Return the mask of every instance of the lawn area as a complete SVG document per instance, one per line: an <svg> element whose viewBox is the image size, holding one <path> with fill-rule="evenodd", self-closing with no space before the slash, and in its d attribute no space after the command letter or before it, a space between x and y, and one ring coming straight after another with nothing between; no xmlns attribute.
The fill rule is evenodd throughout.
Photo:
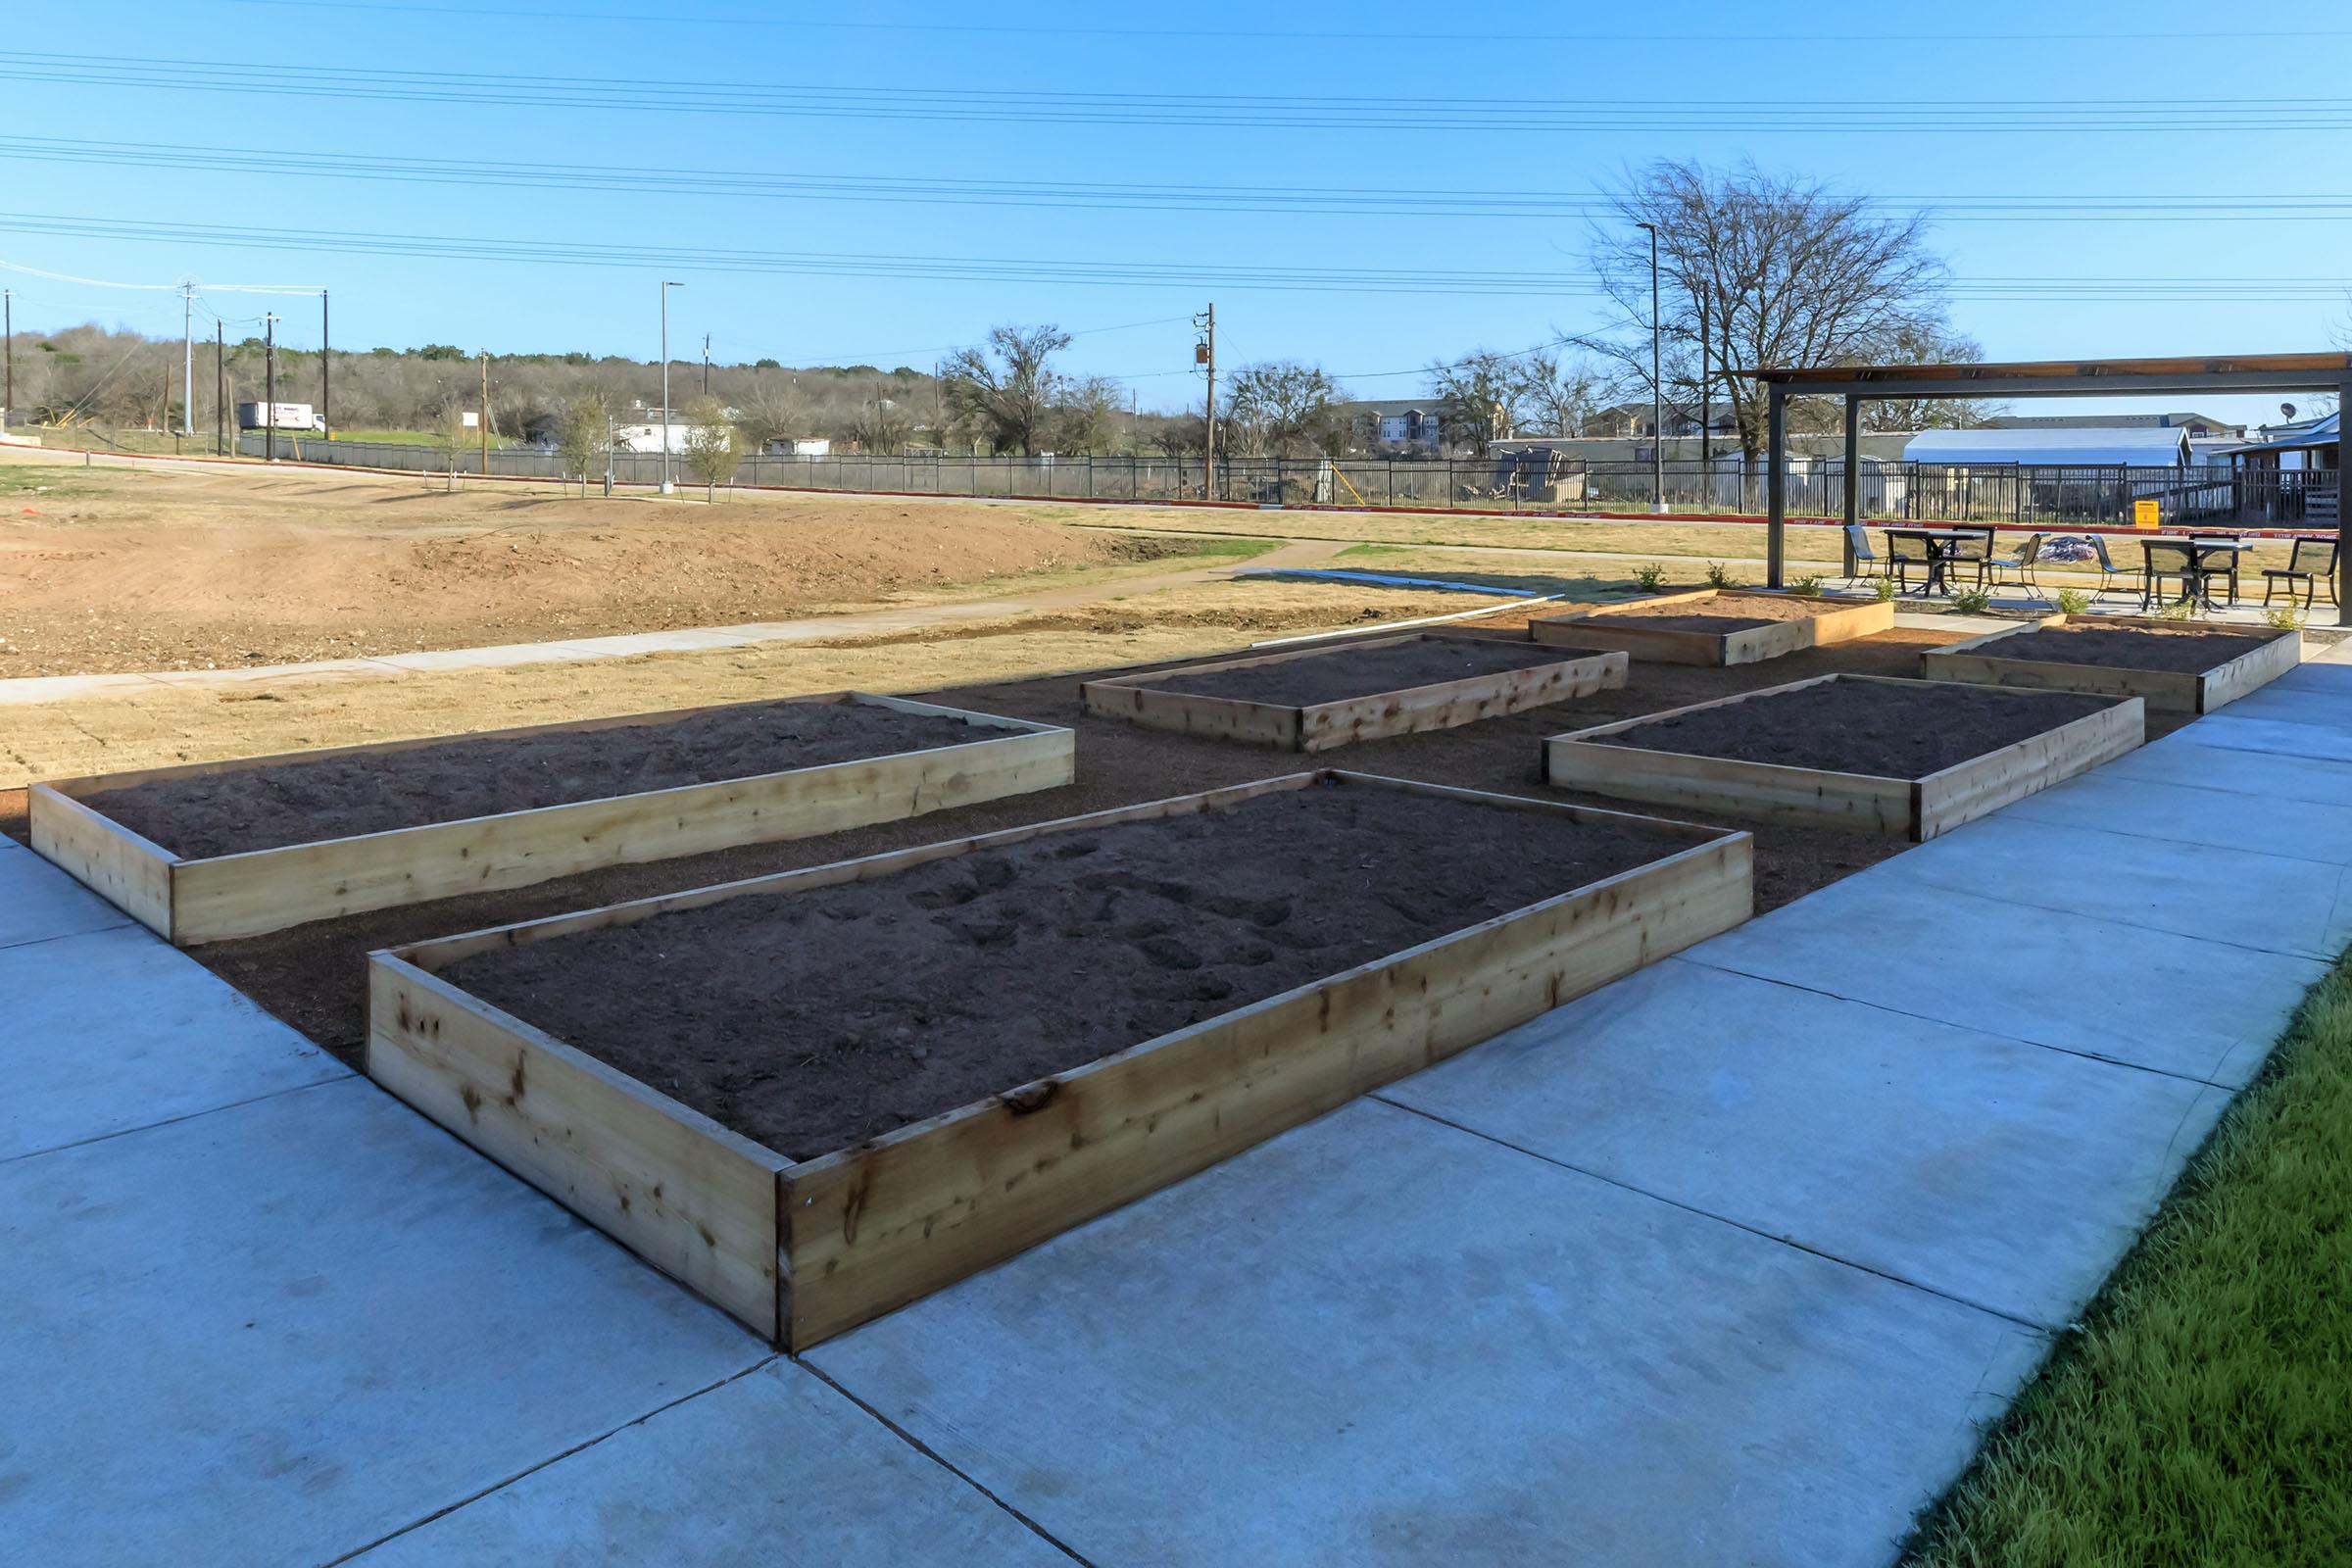
<svg viewBox="0 0 2352 1568"><path fill-rule="evenodd" d="M2158 1564L2312 1568L2344 1563L2352 1534L2352 957L2312 990L2264 1074L2228 1113L2142 1239L1922 1532L1907 1568L2142 1568Z"/></svg>

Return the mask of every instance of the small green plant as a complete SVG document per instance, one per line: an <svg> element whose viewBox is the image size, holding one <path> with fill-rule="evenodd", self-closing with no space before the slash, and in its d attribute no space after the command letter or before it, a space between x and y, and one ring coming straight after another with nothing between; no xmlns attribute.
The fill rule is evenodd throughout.
<svg viewBox="0 0 2352 1568"><path fill-rule="evenodd" d="M1983 614L1989 610L1991 602L1989 593L1981 588L1972 588L1955 592L1951 597L1951 608L1956 612L1964 614Z"/></svg>
<svg viewBox="0 0 2352 1568"><path fill-rule="evenodd" d="M1635 582L1642 591L1654 593L1664 586L1666 579L1666 568L1659 563L1648 563L1638 566L1634 574Z"/></svg>
<svg viewBox="0 0 2352 1568"><path fill-rule="evenodd" d="M2157 617L2169 621L2187 622L2195 616L2198 608L2195 601L2189 597L2164 603L2157 610Z"/></svg>
<svg viewBox="0 0 2352 1568"><path fill-rule="evenodd" d="M1738 581L1727 566L1719 563L1709 562L1704 578L1709 585L1717 589L1726 589L1738 586Z"/></svg>
<svg viewBox="0 0 2352 1568"><path fill-rule="evenodd" d="M1893 601L1897 591L1895 583L1891 577L1883 575L1873 579L1873 592L1878 602L1886 603Z"/></svg>
<svg viewBox="0 0 2352 1568"><path fill-rule="evenodd" d="M2091 601L2089 594L2080 589L2069 588L2060 590L2056 597L2056 605L2059 612L2071 617L2082 614L2088 611Z"/></svg>
<svg viewBox="0 0 2352 1568"><path fill-rule="evenodd" d="M1794 597L1813 599L1822 598L1824 591L1823 579L1818 575L1805 575L1795 579L1790 583L1788 591Z"/></svg>
<svg viewBox="0 0 2352 1568"><path fill-rule="evenodd" d="M2300 629L2305 617L2291 605L2267 608L2262 613L2267 626L2282 631Z"/></svg>

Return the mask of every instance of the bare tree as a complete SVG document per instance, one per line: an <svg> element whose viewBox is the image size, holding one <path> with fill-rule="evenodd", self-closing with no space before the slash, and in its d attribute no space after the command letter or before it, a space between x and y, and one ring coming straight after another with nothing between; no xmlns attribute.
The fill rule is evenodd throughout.
<svg viewBox="0 0 2352 1568"><path fill-rule="evenodd" d="M447 488L454 490L460 455L469 447L475 446L481 438L478 428L467 416L473 412L461 400L454 399L442 406L437 416L434 430L437 445L444 450L447 462Z"/></svg>
<svg viewBox="0 0 2352 1568"><path fill-rule="evenodd" d="M741 428L746 442L755 451L763 451L774 441L810 434L808 407L793 383L772 374L761 376L741 400Z"/></svg>
<svg viewBox="0 0 2352 1568"><path fill-rule="evenodd" d="M1485 457L1494 441L1512 436L1522 416L1521 403L1527 392L1525 374L1518 356L1481 348L1459 362L1430 366L1431 388L1442 404L1441 416L1447 438L1468 447L1474 455Z"/></svg>
<svg viewBox="0 0 2352 1568"><path fill-rule="evenodd" d="M1931 428L1960 428L1982 424L1993 415L1996 406L1987 400L1960 398L1873 399L1863 402L1860 415L1862 428L1873 431L1913 431ZM1897 333L1886 359L1893 363L1923 364L1982 362L1982 346L1966 336L1933 327Z"/></svg>
<svg viewBox="0 0 2352 1568"><path fill-rule="evenodd" d="M1091 376L1062 382L1052 425L1053 437L1057 451L1076 454L1105 453L1118 443L1119 416L1126 409L1126 400L1120 384L1106 377Z"/></svg>
<svg viewBox="0 0 2352 1568"><path fill-rule="evenodd" d="M902 451L913 434L914 422L911 415L895 400L877 396L858 411L849 420L848 433L861 451L879 455L895 455Z"/></svg>
<svg viewBox="0 0 2352 1568"><path fill-rule="evenodd" d="M565 472L579 481L584 497L590 472L612 447L610 404L601 392L591 391L573 396L564 406L556 432L557 447L564 459Z"/></svg>
<svg viewBox="0 0 2352 1568"><path fill-rule="evenodd" d="M1898 358L1905 345L1944 331L1947 269L1928 247L1924 218L1887 213L1865 199L1745 164L1721 172L1693 163L1659 162L1639 172L1611 194L1612 220L1594 233L1591 258L1615 315L1608 326L1575 340L1608 363L1612 392L1627 399L1650 400L1650 239L1641 224L1655 225L1662 289L1663 392L1679 412L1687 400L1675 391L1706 384L1712 398L1717 387L1737 416L1740 449L1750 460L1765 446L1766 393L1760 384L1728 376L1726 368L1816 367Z"/></svg>
<svg viewBox="0 0 2352 1568"><path fill-rule="evenodd" d="M1243 454L1271 454L1279 456L1333 455L1343 444L1345 432L1335 407L1344 394L1335 379L1322 367L1293 362L1268 362L1246 367L1232 376L1229 403L1230 427L1238 438L1233 450Z"/></svg>
<svg viewBox="0 0 2352 1568"><path fill-rule="evenodd" d="M1520 357L1520 400L1526 421L1544 434L1559 437L1577 437L1600 406L1602 384L1600 375L1587 364L1565 360L1555 346L1533 349Z"/></svg>
<svg viewBox="0 0 2352 1568"><path fill-rule="evenodd" d="M688 473L707 485L707 499L714 503L716 484L731 481L742 460L734 428L727 418L722 405L714 397L698 400L686 410L689 421L681 453Z"/></svg>
<svg viewBox="0 0 2352 1568"><path fill-rule="evenodd" d="M967 418L997 451L1035 457L1059 395L1060 379L1049 363L1052 355L1069 346L1070 336L1049 324L1027 328L1005 325L991 329L986 347L961 348L939 368L944 396L951 414Z"/></svg>

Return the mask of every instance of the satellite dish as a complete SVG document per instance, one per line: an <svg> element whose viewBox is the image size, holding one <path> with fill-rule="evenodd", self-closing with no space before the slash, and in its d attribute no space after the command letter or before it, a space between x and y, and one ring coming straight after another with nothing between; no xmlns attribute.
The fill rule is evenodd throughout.
<svg viewBox="0 0 2352 1568"><path fill-rule="evenodd" d="M2282 402L2280 406L2280 413L2285 419L2292 420L2296 416L2296 406L2290 402Z"/></svg>

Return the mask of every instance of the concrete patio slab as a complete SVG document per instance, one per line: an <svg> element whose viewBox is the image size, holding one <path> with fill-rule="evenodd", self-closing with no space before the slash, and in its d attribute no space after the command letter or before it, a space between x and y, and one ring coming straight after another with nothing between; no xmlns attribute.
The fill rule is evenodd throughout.
<svg viewBox="0 0 2352 1568"><path fill-rule="evenodd" d="M2072 1320L2135 1235L2228 1102L2227 1091L1670 959L1382 1092L1382 1097L1557 1161L1975 1304L2054 1329Z"/></svg>
<svg viewBox="0 0 2352 1568"><path fill-rule="evenodd" d="M0 1023L0 1161L350 1075L348 1069L140 927L121 927L0 951L0 999L5 999L5 1021ZM136 997L135 1008L116 1004L114 999Z"/></svg>
<svg viewBox="0 0 2352 1568"><path fill-rule="evenodd" d="M2236 1088L2248 1082L2307 988L2326 973L2326 963L1943 889L1925 899L1916 879L1864 874L1846 879L1686 952L1691 960L1809 988L1919 1016Z"/></svg>
<svg viewBox="0 0 2352 1568"><path fill-rule="evenodd" d="M200 1563L317 1563L356 1550L765 1359L764 1345L360 1079L346 1079L0 1166L0 1312L9 1349L0 1359L0 1508L10 1560L58 1568L155 1560Z"/></svg>
<svg viewBox="0 0 2352 1568"><path fill-rule="evenodd" d="M931 1562L984 1568L1068 1568L1070 1559L972 1487L891 1433L814 1373L781 1360L651 1417L354 1559L362 1568L636 1568L657 1563L699 1568L896 1568Z"/></svg>
<svg viewBox="0 0 2352 1568"><path fill-rule="evenodd" d="M2338 732L2352 732L2352 702L2340 691L2305 685L2281 689L2276 682L2229 705L2223 711L2232 718L2273 720L2317 725ZM2322 667L2321 676L2339 679L2352 676L2352 669Z"/></svg>
<svg viewBox="0 0 2352 1568"><path fill-rule="evenodd" d="M2106 764L2087 777L2103 780L2121 778L2192 786L2258 796L2267 801L2287 800L2327 806L2352 806L2352 762L2305 759L2206 745L2185 737L2216 720L2203 720L2159 742L2151 743Z"/></svg>
<svg viewBox="0 0 2352 1568"><path fill-rule="evenodd" d="M0 949L132 924L131 917L90 892L30 850L12 840L0 838Z"/></svg>
<svg viewBox="0 0 2352 1568"><path fill-rule="evenodd" d="M2352 904L2345 898L2347 875L2341 866L2204 844L2178 842L2001 814L1980 820L1874 866L1864 876L1897 879L2246 947L2329 960L2352 940ZM2209 825L2222 827L2262 809L2261 802L2225 796L2201 809Z"/></svg>
<svg viewBox="0 0 2352 1568"><path fill-rule="evenodd" d="M2340 762L2352 761L2352 730L2340 731L2322 725L2239 712L2247 698L2176 732L2172 738L2206 748L2231 749Z"/></svg>
<svg viewBox="0 0 2352 1568"><path fill-rule="evenodd" d="M2003 816L2180 843L2202 844L2352 866L2352 814L2338 807L2278 797L2257 798L2219 788L2112 776L2104 769L2037 793L2008 808ZM2352 771L2344 781L2352 788Z"/></svg>
<svg viewBox="0 0 2352 1568"><path fill-rule="evenodd" d="M1768 1240L1377 1102L1361 1102L812 1351L808 1358L1091 1562L1109 1565L1882 1565L1923 1503L1962 1467L1988 1418L2034 1366L2045 1341L2018 1324Z"/></svg>

